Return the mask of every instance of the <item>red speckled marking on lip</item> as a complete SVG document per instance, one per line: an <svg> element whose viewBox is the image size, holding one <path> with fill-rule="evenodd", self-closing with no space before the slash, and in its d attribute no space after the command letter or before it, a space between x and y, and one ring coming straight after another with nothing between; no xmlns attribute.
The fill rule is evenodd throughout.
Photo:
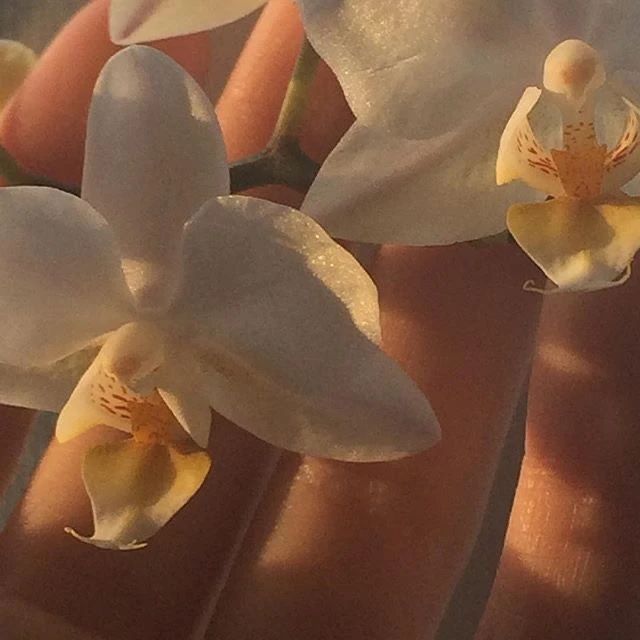
<svg viewBox="0 0 640 640"><path fill-rule="evenodd" d="M115 375L101 368L96 377L91 384L90 395L91 400L112 415L127 420L131 420L131 415L129 404L132 401L137 402L142 400L142 397L130 390L125 388L117 379ZM123 394L115 393L116 389L122 390Z"/></svg>
<svg viewBox="0 0 640 640"><path fill-rule="evenodd" d="M178 423L175 418L156 390L151 395L147 396L141 401L132 400L129 404L131 416L131 431L135 441L144 444L154 444L158 443L167 444L170 440L170 428Z"/></svg>
<svg viewBox="0 0 640 640"><path fill-rule="evenodd" d="M565 149L561 150L553 150L552 155L559 172L559 176L567 196L579 198L595 198L601 193L606 153L606 145L589 147L576 150Z"/></svg>
<svg viewBox="0 0 640 640"><path fill-rule="evenodd" d="M516 142L518 152L523 155L528 165L532 168L540 171L548 175L558 177L558 172L553 160L547 153L537 139L529 123L525 119L517 135Z"/></svg>
<svg viewBox="0 0 640 640"><path fill-rule="evenodd" d="M90 399L111 415L127 422L133 437L139 443L166 443L171 440L171 430L180 427L172 412L166 405L157 391L145 396L138 394L124 386L115 375L101 368L91 386Z"/></svg>
<svg viewBox="0 0 640 640"><path fill-rule="evenodd" d="M630 111L628 115L624 131L616 146L607 154L605 161L605 170L609 172L625 163L625 161L638 149L640 122L637 115L634 111Z"/></svg>

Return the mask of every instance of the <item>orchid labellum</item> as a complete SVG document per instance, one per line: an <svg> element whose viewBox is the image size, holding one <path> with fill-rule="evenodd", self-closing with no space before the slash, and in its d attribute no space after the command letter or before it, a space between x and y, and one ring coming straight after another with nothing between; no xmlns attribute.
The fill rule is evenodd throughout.
<svg viewBox="0 0 640 640"><path fill-rule="evenodd" d="M92 502L95 530L92 536L74 535L97 546L134 549L164 525L201 485L211 465L206 447L213 409L276 446L315 455L355 461L394 459L425 448L438 439L438 426L426 399L400 368L381 351L376 287L356 261L309 218L287 207L256 199L229 195L229 176L220 131L209 101L193 79L165 55L146 47L129 47L110 59L97 82L90 110L81 198L50 188L21 186L0 191L0 402L60 412L56 434L63 443L97 425L108 425L128 434L125 439L92 447L85 457L83 478Z"/></svg>

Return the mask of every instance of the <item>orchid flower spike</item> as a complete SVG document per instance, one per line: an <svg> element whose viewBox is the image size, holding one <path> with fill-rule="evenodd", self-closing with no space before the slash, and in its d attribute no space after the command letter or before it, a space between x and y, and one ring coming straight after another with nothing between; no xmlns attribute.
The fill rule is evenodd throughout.
<svg viewBox="0 0 640 640"><path fill-rule="evenodd" d="M144 42L209 30L239 19L265 4L266 0L111 0L109 22L111 39L117 44L123 45Z"/></svg>
<svg viewBox="0 0 640 640"><path fill-rule="evenodd" d="M17 41L0 39L0 111L4 107L14 93L22 83L34 65L37 59L35 52L25 45Z"/></svg>
<svg viewBox="0 0 640 640"><path fill-rule="evenodd" d="M640 75L619 71L640 65L635 26L640 18L640 4L633 2L588 0L488 3L477 0L299 0L309 40L338 76L357 120L324 164L302 207L336 237L376 243L390 242L417 245L448 244L496 235L508 227L514 238L561 290L601 289L621 282L628 276L630 261L640 245L640 202L620 190L640 172L637 140ZM554 199L540 204L516 204L550 196Z"/></svg>
<svg viewBox="0 0 640 640"><path fill-rule="evenodd" d="M293 209L261 200L229 195L229 175L222 138L212 107L197 83L173 61L154 49L138 46L125 49L110 59L99 77L90 108L81 198L46 187L0 188L0 402L60 412L55 435L62 443L97 425L109 425L130 435L126 439L93 447L86 456L82 475L93 506L94 535L76 537L100 547L131 549L140 546L175 514L202 484L211 464L205 448L213 409L271 444L307 454L353 461L389 460L425 449L438 439L438 426L428 402L399 366L381 351L377 289L359 264L314 222Z"/></svg>

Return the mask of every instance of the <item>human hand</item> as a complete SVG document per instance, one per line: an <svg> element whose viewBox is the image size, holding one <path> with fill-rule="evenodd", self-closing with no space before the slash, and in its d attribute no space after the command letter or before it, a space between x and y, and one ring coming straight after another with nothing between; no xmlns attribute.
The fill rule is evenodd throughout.
<svg viewBox="0 0 640 640"><path fill-rule="evenodd" d="M540 299L520 292L521 283L533 275L533 267L512 247L477 248L461 246L436 249L383 248L371 269L380 289L385 347L428 394L442 422L444 442L424 454L394 463L357 465L304 458L278 453L216 417L212 446L214 473L189 506L143 552L115 556L80 547L61 533L62 526L89 516L77 469L84 450L99 434L88 435L76 443L51 446L19 512L2 539L3 593L28 605L20 625L41 609L104 638L189 637L206 628L215 609L209 637L407 638L427 636L434 632L473 548L504 441L527 374ZM64 37L25 86L5 121L5 143L25 165L63 181L77 180L80 165L83 119L94 78L111 51L104 30L104 3L98 2L85 12L85 21ZM268 139L302 35L292 5L276 1L268 7L235 72L218 109L232 159L258 151ZM318 79L304 137L305 148L319 159L328 152L349 123L349 113L326 69ZM2 434L15 451L21 430L10 422ZM293 193L269 188L261 194L295 203ZM67 62L81 50L93 64L81 69ZM83 91L53 93L50 86L63 80ZM209 59L206 51L191 52L198 63ZM103 36L88 38L89 24Z"/></svg>

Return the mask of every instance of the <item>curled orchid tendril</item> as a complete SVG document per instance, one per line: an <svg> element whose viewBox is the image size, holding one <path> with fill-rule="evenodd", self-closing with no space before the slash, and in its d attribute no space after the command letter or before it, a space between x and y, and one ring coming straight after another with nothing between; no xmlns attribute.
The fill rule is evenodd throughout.
<svg viewBox="0 0 640 640"><path fill-rule="evenodd" d="M567 292L563 288L558 288L547 290L537 286L536 285L534 280L531 279L524 282L522 288L524 291L537 293L546 296ZM618 279L606 284L601 285L597 288L600 290L618 287L628 281L631 276L631 264L628 264Z"/></svg>
<svg viewBox="0 0 640 640"><path fill-rule="evenodd" d="M139 542L135 540L128 544L118 547L118 550L123 551L128 551L141 549L149 545L147 542ZM86 542L91 539L87 536L83 536L67 525L64 529L64 532L70 535L74 538L82 542ZM93 545L98 547L101 545L92 540ZM105 546L105 548L111 548L106 546Z"/></svg>

